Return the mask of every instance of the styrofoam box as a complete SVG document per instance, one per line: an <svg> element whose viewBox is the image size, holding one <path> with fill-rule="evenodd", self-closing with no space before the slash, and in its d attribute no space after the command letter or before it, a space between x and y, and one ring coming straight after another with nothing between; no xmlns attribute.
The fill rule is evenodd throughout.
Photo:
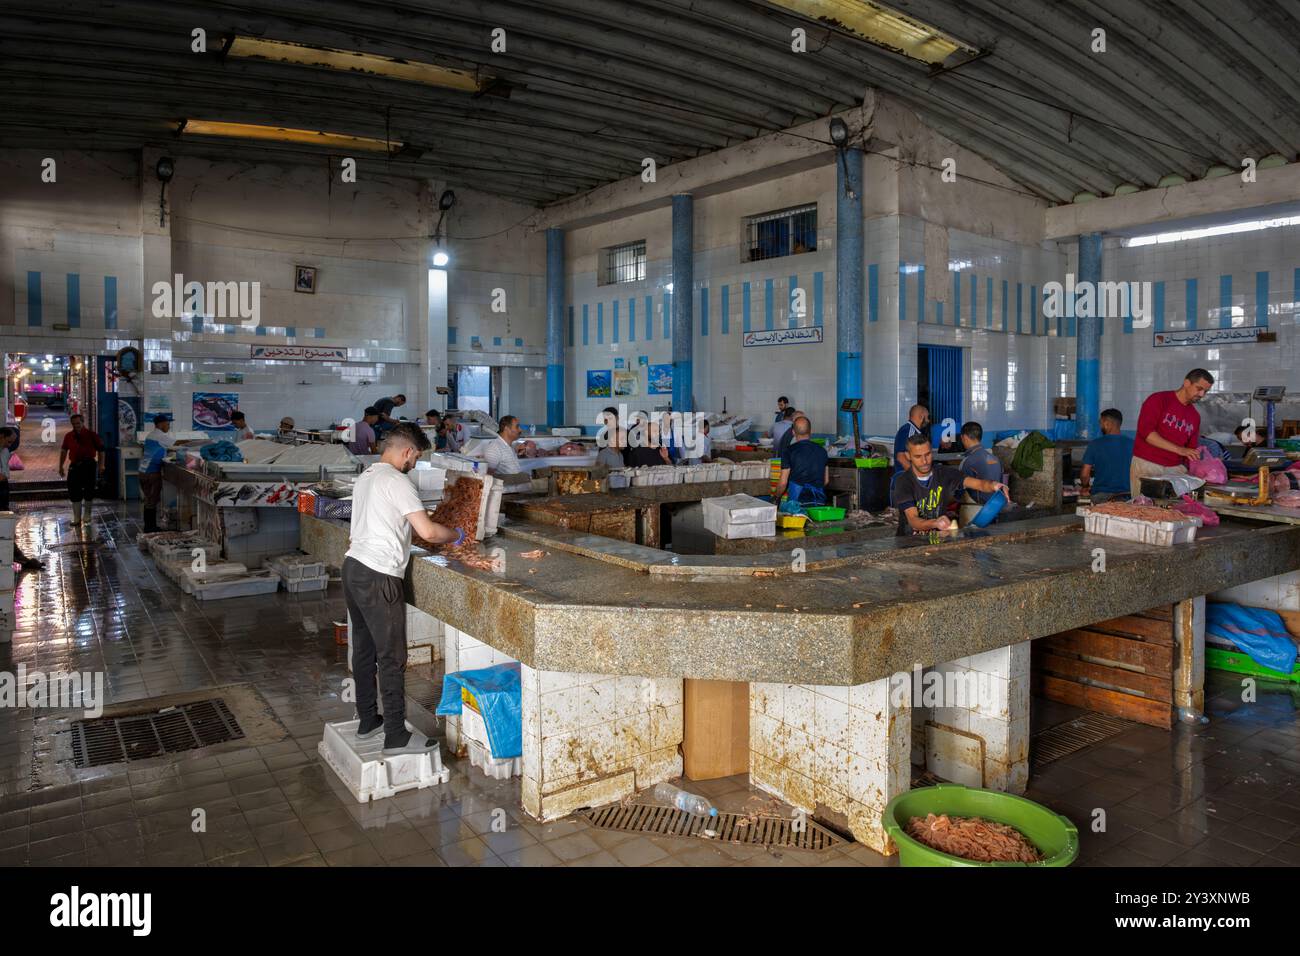
<svg viewBox="0 0 1300 956"><path fill-rule="evenodd" d="M769 537L774 536L776 531L775 520L767 522L758 522L742 524L726 525L720 526L720 530L708 527L708 523L706 520L706 528L720 537L728 539L736 539L758 537Z"/></svg>
<svg viewBox="0 0 1300 956"><path fill-rule="evenodd" d="M0 539L0 565L7 565L13 562L14 558L14 541L11 539Z"/></svg>
<svg viewBox="0 0 1300 956"><path fill-rule="evenodd" d="M208 564L203 572L194 571L190 561L183 560L167 563L167 569L176 573L176 579L186 593L193 593L194 586L211 584L246 576L250 571L243 563L218 560Z"/></svg>
<svg viewBox="0 0 1300 956"><path fill-rule="evenodd" d="M522 757L506 758L496 758L492 755L483 718L473 707L464 704L462 708L460 730L467 748L472 766L479 768L489 777L499 780L522 774Z"/></svg>
<svg viewBox="0 0 1300 956"><path fill-rule="evenodd" d="M716 522L731 524L744 524L760 522L775 522L777 508L775 504L762 501L750 495L744 494L702 499L702 507L706 525L711 515Z"/></svg>
<svg viewBox="0 0 1300 956"><path fill-rule="evenodd" d="M11 563L7 563L0 567L0 594L8 593L13 591L15 586L15 573Z"/></svg>
<svg viewBox="0 0 1300 956"><path fill-rule="evenodd" d="M382 754L384 734L380 733L367 740L357 740L356 733L359 720L326 723L318 751L328 765L334 770L356 799L361 803L386 798L410 789L421 789L438 784L444 784L450 779L450 771L443 767L440 747L427 754L413 754L387 757ZM418 733L408 721L407 730Z"/></svg>
<svg viewBox="0 0 1300 956"><path fill-rule="evenodd" d="M1081 507L1075 512L1084 517L1085 532L1120 538L1158 546L1170 546L1194 541L1198 529L1202 524L1202 518L1194 516L1186 516L1185 520L1156 522L1135 519L1094 512L1089 508Z"/></svg>
<svg viewBox="0 0 1300 956"><path fill-rule="evenodd" d="M14 512L5 511L7 512L0 512L0 539L13 539L15 535L17 516Z"/></svg>

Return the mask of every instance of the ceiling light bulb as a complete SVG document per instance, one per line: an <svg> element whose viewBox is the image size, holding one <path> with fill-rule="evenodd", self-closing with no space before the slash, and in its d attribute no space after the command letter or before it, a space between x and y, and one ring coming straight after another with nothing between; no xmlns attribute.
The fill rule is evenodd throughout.
<svg viewBox="0 0 1300 956"><path fill-rule="evenodd" d="M439 250L433 254L433 265L436 267L445 267L449 262L449 256L446 252Z"/></svg>

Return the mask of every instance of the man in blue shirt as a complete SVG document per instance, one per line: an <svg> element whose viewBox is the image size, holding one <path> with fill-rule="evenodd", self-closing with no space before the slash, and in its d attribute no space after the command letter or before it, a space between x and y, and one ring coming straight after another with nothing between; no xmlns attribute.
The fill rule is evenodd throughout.
<svg viewBox="0 0 1300 956"><path fill-rule="evenodd" d="M923 405L917 404L910 407L908 420L898 431L895 438L893 450L895 464L894 471L895 476L908 469L910 461L908 457L907 446L908 439L914 435L923 433L928 424L929 416L928 409Z"/></svg>
<svg viewBox="0 0 1300 956"><path fill-rule="evenodd" d="M962 475L973 477L986 481L1002 482L1002 465L998 458L982 445L982 426L977 422L972 421L964 424L960 433L960 440L965 453L959 470ZM976 504L985 504L993 493L968 488L968 493Z"/></svg>
<svg viewBox="0 0 1300 956"><path fill-rule="evenodd" d="M1083 493L1091 493L1091 502L1099 503L1118 497L1127 497L1130 492L1130 478L1129 473L1134 447L1134 439L1120 434L1123 413L1111 407L1100 414L1102 436L1090 442L1084 454L1080 483Z"/></svg>
<svg viewBox="0 0 1300 956"><path fill-rule="evenodd" d="M177 445L185 445L186 441L177 442L170 434L170 417L165 414L156 414L153 419L154 429L145 436L139 467L139 484L143 507L144 532L157 532L157 510L160 498L162 482L161 468L167 452Z"/></svg>
<svg viewBox="0 0 1300 956"><path fill-rule="evenodd" d="M818 505L826 503L825 486L828 480L828 454L822 446L811 441L811 423L806 417L800 416L794 420L791 432L793 439L781 461L781 473L775 496L778 503L786 492L793 502Z"/></svg>

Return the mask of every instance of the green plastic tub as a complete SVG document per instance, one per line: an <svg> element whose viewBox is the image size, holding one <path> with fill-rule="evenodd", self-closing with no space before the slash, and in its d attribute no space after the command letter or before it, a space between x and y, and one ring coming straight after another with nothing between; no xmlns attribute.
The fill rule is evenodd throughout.
<svg viewBox="0 0 1300 956"><path fill-rule="evenodd" d="M831 521L842 520L845 516L846 512L845 508L829 506L811 506L804 509L805 513L814 521Z"/></svg>
<svg viewBox="0 0 1300 956"><path fill-rule="evenodd" d="M1066 867L1078 856L1078 830L1070 820L1026 798L989 790L970 788L957 784L941 784L911 790L894 798L886 807L883 824L888 835L898 848L900 865L904 867ZM931 848L909 837L904 831L907 821L916 816L924 816L929 813L966 817L977 817L1015 827L1033 843L1045 858L1039 863L982 863L953 856Z"/></svg>
<svg viewBox="0 0 1300 956"><path fill-rule="evenodd" d="M1205 649L1205 666L1209 668L1252 676L1265 680L1300 684L1300 660L1291 672L1287 674L1257 663L1246 654L1208 646Z"/></svg>
<svg viewBox="0 0 1300 956"><path fill-rule="evenodd" d="M859 468L885 468L889 466L888 459L881 457L861 457L855 459L855 466Z"/></svg>

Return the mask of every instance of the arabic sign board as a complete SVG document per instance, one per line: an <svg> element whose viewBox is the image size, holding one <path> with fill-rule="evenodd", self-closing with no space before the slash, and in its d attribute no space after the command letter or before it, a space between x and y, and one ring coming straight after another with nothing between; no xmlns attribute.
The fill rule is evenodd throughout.
<svg viewBox="0 0 1300 956"><path fill-rule="evenodd" d="M251 345L250 350L251 358L266 360L329 361L347 361L347 347L303 346L261 345Z"/></svg>
<svg viewBox="0 0 1300 956"><path fill-rule="evenodd" d="M1219 329L1185 330L1158 332L1153 334L1154 347L1195 346L1210 346L1251 343L1259 340L1259 335L1268 331L1267 327L1252 326Z"/></svg>
<svg viewBox="0 0 1300 956"><path fill-rule="evenodd" d="M750 347L795 344L817 344L823 342L823 328L818 326L754 331L744 333L742 341L743 347Z"/></svg>

